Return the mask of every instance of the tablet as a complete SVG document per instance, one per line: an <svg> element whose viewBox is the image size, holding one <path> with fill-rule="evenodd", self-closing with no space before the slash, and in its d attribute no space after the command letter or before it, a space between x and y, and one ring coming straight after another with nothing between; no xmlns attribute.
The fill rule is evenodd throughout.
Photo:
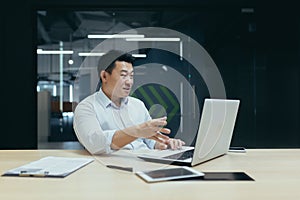
<svg viewBox="0 0 300 200"><path fill-rule="evenodd" d="M147 171L140 171L136 172L136 175L143 179L145 181L150 183L153 182L166 181L170 180L183 179L191 178L202 177L204 176L204 173L197 171L189 167L184 167L186 166L183 167L167 168L155 170Z"/></svg>

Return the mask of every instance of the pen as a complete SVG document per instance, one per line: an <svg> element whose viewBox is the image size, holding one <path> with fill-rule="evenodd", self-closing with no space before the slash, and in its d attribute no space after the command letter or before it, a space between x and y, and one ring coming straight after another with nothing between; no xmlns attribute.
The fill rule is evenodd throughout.
<svg viewBox="0 0 300 200"><path fill-rule="evenodd" d="M27 171L20 171L19 176L26 177L32 176L35 177L44 177L48 175L50 173L47 171L42 172L44 173L31 173Z"/></svg>
<svg viewBox="0 0 300 200"><path fill-rule="evenodd" d="M131 167L124 167L112 165L106 165L106 167L114 169L117 169L130 172L133 172L133 168Z"/></svg>

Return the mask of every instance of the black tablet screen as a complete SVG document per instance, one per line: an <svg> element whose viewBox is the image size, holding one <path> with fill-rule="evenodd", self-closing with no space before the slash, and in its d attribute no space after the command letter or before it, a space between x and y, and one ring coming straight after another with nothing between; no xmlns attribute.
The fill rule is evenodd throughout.
<svg viewBox="0 0 300 200"><path fill-rule="evenodd" d="M153 178L162 178L171 177L180 176L191 175L194 173L184 168L172 168L170 169L165 169L157 170L144 173Z"/></svg>

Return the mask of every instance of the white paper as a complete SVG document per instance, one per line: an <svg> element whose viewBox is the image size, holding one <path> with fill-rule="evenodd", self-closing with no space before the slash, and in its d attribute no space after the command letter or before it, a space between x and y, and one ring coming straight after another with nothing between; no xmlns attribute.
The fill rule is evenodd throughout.
<svg viewBox="0 0 300 200"><path fill-rule="evenodd" d="M89 158L77 158L61 157L57 157L49 156L36 161L30 163L8 171L3 175L17 175L24 176L28 175L37 176L62 176L62 177L66 176L93 161L95 159Z"/></svg>

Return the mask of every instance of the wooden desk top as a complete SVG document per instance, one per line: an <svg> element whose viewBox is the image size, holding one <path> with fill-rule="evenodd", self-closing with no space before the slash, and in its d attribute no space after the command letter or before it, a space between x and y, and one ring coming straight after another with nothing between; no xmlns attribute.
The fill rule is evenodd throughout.
<svg viewBox="0 0 300 200"><path fill-rule="evenodd" d="M95 161L65 178L45 178L23 177L0 177L0 199L5 200L18 199L27 200L43 199L41 200L54 199L73 200L82 199L86 199L90 200L95 199L144 199L148 200L175 199L201 199L218 200L222 199L239 200L255 200L262 199L283 200L300 199L300 149L251 149L244 153L230 153L221 157L199 165L193 168L200 171L243 171L255 179L255 181L173 181L148 184L132 173L108 168L99 162L96 155ZM86 151L80 150L0 150L0 172L1 174L10 169L20 166L47 156L91 157Z"/></svg>

